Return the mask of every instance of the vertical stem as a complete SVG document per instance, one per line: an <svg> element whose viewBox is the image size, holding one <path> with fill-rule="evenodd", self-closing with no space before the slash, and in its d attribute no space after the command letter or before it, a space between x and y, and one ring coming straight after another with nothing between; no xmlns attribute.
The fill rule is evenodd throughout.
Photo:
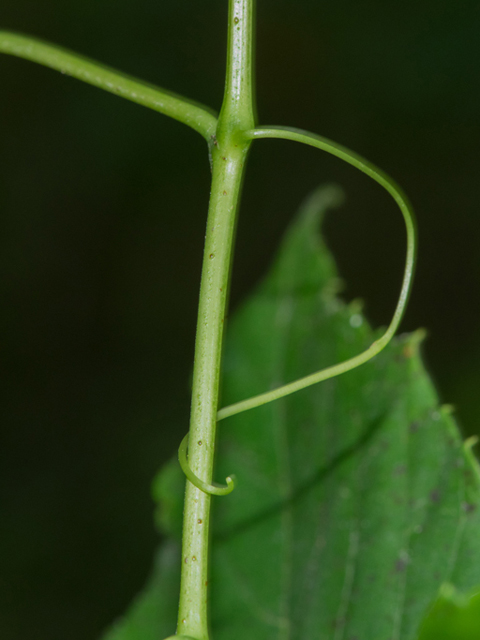
<svg viewBox="0 0 480 640"><path fill-rule="evenodd" d="M229 0L227 66L224 99L219 119L218 130L233 132L240 132L248 129L249 124L255 127L254 72L254 58L255 0Z"/></svg>
<svg viewBox="0 0 480 640"><path fill-rule="evenodd" d="M211 483L213 470L221 354L226 301L227 297L231 255L237 206L243 172L240 163L245 157L239 154L233 160L230 153L223 159L215 148L213 156L213 172L211 197L208 217L201 285L195 353L188 459L189 465L195 474L207 483ZM201 640L208 640L207 605L208 557L211 496L198 489L187 480L185 499L182 556L182 575L177 633Z"/></svg>
<svg viewBox="0 0 480 640"><path fill-rule="evenodd" d="M255 126L252 82L253 66L254 0L229 0L227 67L225 93L212 153L212 184L202 271L195 351L189 443L189 464L194 474L208 483L212 482L224 322L230 275L236 219L247 155L250 144L241 134ZM177 634L201 640L209 640L208 607L209 540L211 496L198 489L187 480L186 487L183 532L181 586Z"/></svg>

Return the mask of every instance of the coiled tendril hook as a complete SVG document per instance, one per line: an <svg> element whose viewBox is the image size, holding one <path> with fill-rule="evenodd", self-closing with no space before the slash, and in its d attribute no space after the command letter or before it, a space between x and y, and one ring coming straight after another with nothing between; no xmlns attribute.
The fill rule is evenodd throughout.
<svg viewBox="0 0 480 640"><path fill-rule="evenodd" d="M188 439L189 433L183 438L178 450L178 457L180 465L187 478L192 484L205 493L211 495L226 495L232 492L235 487L235 476L231 475L226 478L226 485L222 485L215 483L212 484L206 483L196 476L191 469L188 463L187 451L188 449Z"/></svg>

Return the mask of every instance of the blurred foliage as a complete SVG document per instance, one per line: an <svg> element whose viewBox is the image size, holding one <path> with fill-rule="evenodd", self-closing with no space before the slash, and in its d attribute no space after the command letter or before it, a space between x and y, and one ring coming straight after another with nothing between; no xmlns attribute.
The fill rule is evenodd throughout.
<svg viewBox="0 0 480 640"><path fill-rule="evenodd" d="M475 593L469 597L458 594L451 585L446 584L442 588L439 597L432 607L421 628L419 640L478 640L480 633L480 593Z"/></svg>
<svg viewBox="0 0 480 640"><path fill-rule="evenodd" d="M148 573L155 543L148 486L157 468L170 456L187 427L190 377L202 246L209 189L209 169L204 141L176 122L24 61L0 57L0 117L3 152L0 159L0 363L2 419L0 457L0 566L0 636L10 639L95 638L106 623L123 610ZM478 82L480 10L477 1L410 0L400 3L301 0L258 0L257 59L258 109L261 122L305 127L346 144L391 173L410 196L419 217L420 251L417 280L403 329L429 328L426 356L444 401L455 404L466 434L477 432L480 400L478 390L480 364L479 155L480 86ZM400 281L404 246L402 223L388 197L353 170L322 154L280 141L264 141L253 148L239 226L231 301L234 308L263 274L297 203L317 184L335 181L347 191L347 205L327 220L327 237L346 283L346 298L364 297L373 325L388 321ZM32 33L219 108L223 86L226 2L189 0L68 0L3 0L0 27Z"/></svg>

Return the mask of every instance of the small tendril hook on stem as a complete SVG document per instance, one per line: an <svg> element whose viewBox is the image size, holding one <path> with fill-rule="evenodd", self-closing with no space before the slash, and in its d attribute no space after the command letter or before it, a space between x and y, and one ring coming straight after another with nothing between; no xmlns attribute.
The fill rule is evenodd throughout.
<svg viewBox="0 0 480 640"><path fill-rule="evenodd" d="M178 450L178 457L180 465L188 480L196 487L205 493L211 495L227 495L232 492L235 487L235 476L231 475L226 478L226 485L221 485L216 483L210 484L203 481L194 474L188 463L187 451L188 449L188 439L189 433L183 438Z"/></svg>

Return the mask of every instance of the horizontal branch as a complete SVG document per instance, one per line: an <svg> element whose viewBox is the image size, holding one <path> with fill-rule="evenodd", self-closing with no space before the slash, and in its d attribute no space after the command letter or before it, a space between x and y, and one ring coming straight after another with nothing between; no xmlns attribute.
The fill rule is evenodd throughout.
<svg viewBox="0 0 480 640"><path fill-rule="evenodd" d="M137 79L87 58L59 47L28 36L10 32L0 31L0 52L32 61L83 81L87 83L171 117L189 126L198 132L209 142L215 132L217 120L213 112L209 108L178 95Z"/></svg>

